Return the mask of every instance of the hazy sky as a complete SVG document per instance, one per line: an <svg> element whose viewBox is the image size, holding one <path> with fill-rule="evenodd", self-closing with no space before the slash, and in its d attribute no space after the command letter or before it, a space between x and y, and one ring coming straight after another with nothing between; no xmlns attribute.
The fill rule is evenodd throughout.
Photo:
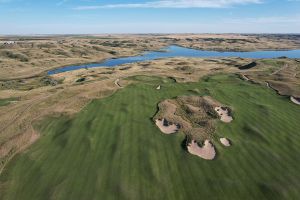
<svg viewBox="0 0 300 200"><path fill-rule="evenodd" d="M226 33L230 32L247 33L300 33L300 0L161 0L63 0L0 0L0 34L83 34L106 33L209 33Z"/></svg>

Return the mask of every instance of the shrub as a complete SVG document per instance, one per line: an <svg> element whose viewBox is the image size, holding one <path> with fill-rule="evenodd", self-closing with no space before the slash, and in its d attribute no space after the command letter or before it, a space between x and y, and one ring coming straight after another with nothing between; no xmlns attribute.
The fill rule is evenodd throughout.
<svg viewBox="0 0 300 200"><path fill-rule="evenodd" d="M75 81L78 82L82 82L86 80L87 79L83 77L77 80Z"/></svg>
<svg viewBox="0 0 300 200"><path fill-rule="evenodd" d="M28 62L29 60L29 59L26 55L19 53L15 53L11 51L2 51L1 54L2 55L8 58L15 59L17 59L21 61L22 62Z"/></svg>

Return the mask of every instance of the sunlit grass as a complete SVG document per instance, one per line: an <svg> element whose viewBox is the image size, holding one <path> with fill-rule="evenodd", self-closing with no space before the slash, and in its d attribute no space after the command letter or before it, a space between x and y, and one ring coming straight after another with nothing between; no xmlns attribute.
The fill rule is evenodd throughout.
<svg viewBox="0 0 300 200"><path fill-rule="evenodd" d="M180 84L166 78L137 77L133 79L143 82L133 84L104 99L94 101L72 119L68 118L48 119L40 127L42 138L27 151L14 159L6 169L1 177L0 199L31 199L152 199L261 199L297 199L299 192L300 177L299 168L300 158L298 154L300 146L299 123L300 116L299 107L289 102L287 98L278 96L272 90L243 81L232 75L220 75L207 78L197 83ZM217 158L212 161L207 161L187 153L180 146L185 136L181 133L173 135L164 135L156 128L151 119L157 111L157 103L162 100L180 95L196 95L209 94L219 101L231 107L234 113L234 121L230 124L219 123L214 138L213 142L217 149ZM228 137L232 142L233 146L228 148L223 147L218 140L223 136ZM162 86L160 91L155 89L158 84Z"/></svg>

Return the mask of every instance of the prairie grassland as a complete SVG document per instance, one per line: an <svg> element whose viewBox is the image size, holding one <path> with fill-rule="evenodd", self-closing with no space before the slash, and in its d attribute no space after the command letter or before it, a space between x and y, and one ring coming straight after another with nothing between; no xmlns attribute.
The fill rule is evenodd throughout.
<svg viewBox="0 0 300 200"><path fill-rule="evenodd" d="M171 35L165 35L160 37L169 40L178 45L190 48L209 50L222 51L246 51L269 50L297 49L299 49L300 45L300 35L274 35L252 34L178 34L173 34Z"/></svg>
<svg viewBox="0 0 300 200"><path fill-rule="evenodd" d="M90 63L102 61L104 59L136 55L149 50L158 50L166 46L173 44L193 48L206 50L229 51L245 51L291 49L300 49L300 35L251 35L229 34L193 34L153 35L92 35L88 36L84 35L73 36L23 37L2 37L0 40L8 41L15 41L14 44L0 44L0 80L17 80L21 78L25 78L36 77L43 74L44 75L46 71L63 66L81 63Z"/></svg>
<svg viewBox="0 0 300 200"><path fill-rule="evenodd" d="M262 66L264 66L265 70L257 69L251 70L246 73L250 79L254 81L263 85L267 85L271 88L277 91L280 95L300 97L300 63L296 61L289 61L285 59L266 59L260 61Z"/></svg>
<svg viewBox="0 0 300 200"><path fill-rule="evenodd" d="M93 36L87 37L74 37L62 36L60 37L48 37L38 38L34 37L22 38L2 38L8 40L16 40L15 44L8 45L0 44L0 80L17 80L23 78L37 77L46 73L46 71L60 67L80 63L88 63L99 62L109 58L128 56L132 56L148 50L157 50L167 45L159 40L152 40L150 44L148 37L118 37L114 36L108 37L99 37Z"/></svg>
<svg viewBox="0 0 300 200"><path fill-rule="evenodd" d="M299 107L289 101L289 96L300 97L300 60L283 58L272 59L214 58L168 58L123 65L115 68L103 68L85 69L48 76L45 71L65 65L95 62L108 58L136 55L146 50L156 50L171 44L203 49L225 51L243 51L267 49L291 49L300 48L299 36L228 35L151 35L79 36L4 38L0 40L15 40L14 44L0 46L0 199L97 199L101 197L105 199L182 199L203 197L231 199L294 199L299 197L299 170L297 170L299 142L299 138L296 134L299 130ZM181 147L185 134L179 133L169 137L160 133L151 120L157 110L157 102L183 95L209 95L233 109L234 121L229 125L218 123L213 136L213 142L217 150L217 159L211 163L187 154ZM219 137L228 137L234 145L226 150L219 142ZM157 85L161 85L161 89L156 91Z"/></svg>
<svg viewBox="0 0 300 200"><path fill-rule="evenodd" d="M298 199L300 194L299 182L300 176L298 164L300 160L298 154L300 146L300 125L298 121L300 117L299 107L266 87L240 80L236 75L222 75L208 76L195 83L176 83L174 79L144 76L133 77L135 82L106 98L95 100L73 117L49 118L36 125L41 133L41 138L26 151L16 157L5 169L1 177L0 199L31 199L145 199L243 199ZM206 161L187 153L181 148L181 144L184 139L184 134L163 135L151 120L157 111L157 103L165 99L173 98L180 95L209 95L233 109L234 121L230 124L218 123L213 142L217 149L217 158L213 161ZM229 137L233 145L229 148L223 147L219 141L219 137ZM161 90L156 90L157 85L161 85Z"/></svg>

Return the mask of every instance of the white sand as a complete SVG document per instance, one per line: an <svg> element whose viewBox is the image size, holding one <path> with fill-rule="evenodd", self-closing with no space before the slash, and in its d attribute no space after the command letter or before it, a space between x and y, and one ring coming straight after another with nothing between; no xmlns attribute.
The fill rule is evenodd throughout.
<svg viewBox="0 0 300 200"><path fill-rule="evenodd" d="M227 147L231 146L230 141L226 138L220 138L220 142L225 146Z"/></svg>
<svg viewBox="0 0 300 200"><path fill-rule="evenodd" d="M207 160L212 160L214 159L216 154L214 146L213 146L209 140L205 140L204 145L205 146L201 147L194 141L196 140L192 140L190 144L189 143L187 147L189 152L190 153L200 157Z"/></svg>
<svg viewBox="0 0 300 200"><path fill-rule="evenodd" d="M234 119L230 116L229 116L227 108L226 110L224 110L220 107L215 107L215 110L221 118L221 122L222 121L226 123L229 123Z"/></svg>
<svg viewBox="0 0 300 200"><path fill-rule="evenodd" d="M116 83L114 84L120 88L124 88L119 84L120 79L116 79L114 83Z"/></svg>
<svg viewBox="0 0 300 200"><path fill-rule="evenodd" d="M300 105L300 101L298 101L295 97L291 96L290 99L292 102L298 105Z"/></svg>
<svg viewBox="0 0 300 200"><path fill-rule="evenodd" d="M247 81L251 80L247 77L247 75L242 74L243 79Z"/></svg>
<svg viewBox="0 0 300 200"><path fill-rule="evenodd" d="M155 89L160 90L161 88L161 86L160 85Z"/></svg>
<svg viewBox="0 0 300 200"><path fill-rule="evenodd" d="M174 133L178 131L178 126L175 124L170 125L166 126L164 124L164 120L166 119L159 120L158 118L156 121L156 125L158 126L161 131L162 132L166 134L170 134Z"/></svg>

